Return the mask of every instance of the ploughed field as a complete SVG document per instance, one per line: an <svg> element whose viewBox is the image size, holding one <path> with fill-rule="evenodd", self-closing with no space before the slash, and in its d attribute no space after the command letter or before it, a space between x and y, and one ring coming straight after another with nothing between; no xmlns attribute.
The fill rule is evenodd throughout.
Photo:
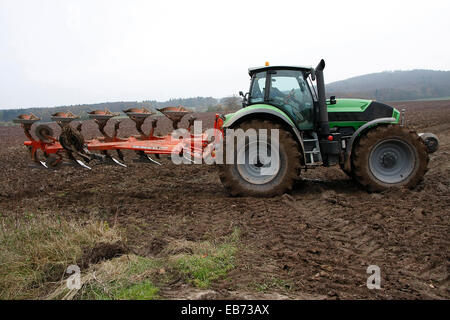
<svg viewBox="0 0 450 320"><path fill-rule="evenodd" d="M413 190L401 189L371 194L361 189L337 167L308 170L290 194L268 199L246 197L232 198L225 193L214 166L202 165L174 165L170 160L162 158L163 166L130 162L134 155L125 151L125 161L130 167L92 164L92 171L74 167L67 167L57 171L29 168L28 152L22 144L25 138L20 126L0 127L0 216L19 218L30 214L58 216L79 221L91 219L107 221L109 225L122 230L128 250L137 256L157 258L168 254L166 248L176 242L187 241L191 244L210 242L230 236L236 229L240 232L232 268L209 284L207 298L229 299L238 298L276 298L299 299L309 298L430 299L449 299L450 235L450 101L392 102L399 109L406 108L407 124L421 132L432 132L438 135L441 149L430 156L429 170L421 184ZM186 298L194 289L196 284L176 277L159 291L160 298ZM381 273L381 290L369 290L366 285L368 265L379 265ZM87 121L83 128L83 133L86 138L100 135L93 121ZM123 119L120 135L136 134L132 120ZM198 114L204 128L212 126L214 113ZM166 134L171 126L168 119L161 118L156 133ZM179 127L187 127L185 118ZM110 122L106 130L110 132L113 126Z"/></svg>

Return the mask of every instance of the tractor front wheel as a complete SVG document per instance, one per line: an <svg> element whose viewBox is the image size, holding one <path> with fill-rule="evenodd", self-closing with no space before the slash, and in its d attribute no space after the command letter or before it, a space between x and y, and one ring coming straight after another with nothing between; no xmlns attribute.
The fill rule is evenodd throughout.
<svg viewBox="0 0 450 320"><path fill-rule="evenodd" d="M427 170L428 160L428 155L425 145L415 131L409 129L398 125L383 125L371 129L359 139L352 154L352 165L354 178L363 186L370 191L382 191L394 187L415 187L422 179Z"/></svg>
<svg viewBox="0 0 450 320"><path fill-rule="evenodd" d="M249 196L268 197L282 194L291 189L295 180L297 179L301 163L301 154L295 140L290 132L286 130L279 124L271 121L263 120L250 120L240 124L238 128L233 128L237 133L236 129L242 129L242 132L248 133L249 129L255 129L258 142L252 141L246 136L244 143L238 143L239 137L233 136L225 136L224 151L224 164L219 165L219 173L220 179L227 191L234 196ZM233 144L233 155L227 157L226 150L229 143ZM271 133L271 129L277 129L279 138L276 142ZM233 159L232 163L226 162L226 158ZM261 139L265 132L267 135L267 139Z"/></svg>

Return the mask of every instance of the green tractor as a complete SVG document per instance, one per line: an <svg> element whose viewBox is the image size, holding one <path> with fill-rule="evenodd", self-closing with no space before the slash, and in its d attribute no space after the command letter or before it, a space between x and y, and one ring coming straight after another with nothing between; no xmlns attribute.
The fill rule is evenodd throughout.
<svg viewBox="0 0 450 320"><path fill-rule="evenodd" d="M299 178L301 170L322 166L340 165L343 171L369 191L380 191L399 186L414 187L421 181L426 172L429 159L428 154L438 150L438 138L431 133L419 134L405 126L404 113L386 104L371 100L326 98L323 71L326 63L322 59L316 68L295 66L269 66L250 68L249 73L251 79L250 90L247 94L239 93L243 98L243 109L225 116L223 125L225 141L234 144L233 156L241 154L245 156L245 161L219 165L220 180L231 195L271 196L283 194L291 189L295 180ZM254 129L257 133L278 128L277 170L270 174L262 173L263 169L271 163L260 160L259 154L251 154L248 142L237 144L227 136L227 129ZM271 148L269 140L262 148Z"/></svg>

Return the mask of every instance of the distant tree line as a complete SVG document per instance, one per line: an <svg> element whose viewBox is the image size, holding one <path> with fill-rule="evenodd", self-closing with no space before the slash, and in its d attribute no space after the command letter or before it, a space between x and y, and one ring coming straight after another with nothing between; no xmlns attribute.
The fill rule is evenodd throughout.
<svg viewBox="0 0 450 320"><path fill-rule="evenodd" d="M210 105L215 105L219 103L218 99L210 97L196 97L192 98L183 98L171 99L167 101L163 102L159 102L155 100L146 100L143 102L154 108L163 108L169 106L176 106L181 105L189 109L192 109L196 111L199 109L203 109Z"/></svg>
<svg viewBox="0 0 450 320"><path fill-rule="evenodd" d="M139 101L113 102L109 102L85 105L74 105L43 108L30 108L16 109L0 110L0 121L4 122L11 121L19 115L25 113L32 113L39 117L44 121L51 121L51 115L60 111L69 111L77 115L82 119L87 119L88 117L87 113L96 109L104 110L105 108L113 112L121 112L125 109L146 107L147 109L154 110L169 106L176 106L180 105L197 112L206 111L209 106L214 106L218 105L220 100L210 97L194 97L196 98L176 99L172 99L164 102L160 102L153 100Z"/></svg>
<svg viewBox="0 0 450 320"><path fill-rule="evenodd" d="M242 106L242 98L237 96L231 96L221 99L220 99L218 104L208 106L207 110L205 111L212 112L228 112L235 111L241 108Z"/></svg>

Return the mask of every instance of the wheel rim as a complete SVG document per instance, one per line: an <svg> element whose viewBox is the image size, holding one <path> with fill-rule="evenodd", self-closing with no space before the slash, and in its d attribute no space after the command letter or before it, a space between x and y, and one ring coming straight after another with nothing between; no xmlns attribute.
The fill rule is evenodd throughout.
<svg viewBox="0 0 450 320"><path fill-rule="evenodd" d="M385 140L377 144L372 150L369 157L369 168L374 177L384 183L393 184L402 182L409 177L414 170L415 164L415 154L413 148L407 143L401 140L393 139Z"/></svg>
<svg viewBox="0 0 450 320"><path fill-rule="evenodd" d="M258 144L257 142L247 143L237 151L237 169L242 178L249 183L259 185L268 183L274 179L278 174L280 170L280 159L279 150L275 144L259 141L259 148L257 148ZM262 152L262 150L266 150L266 152Z"/></svg>

